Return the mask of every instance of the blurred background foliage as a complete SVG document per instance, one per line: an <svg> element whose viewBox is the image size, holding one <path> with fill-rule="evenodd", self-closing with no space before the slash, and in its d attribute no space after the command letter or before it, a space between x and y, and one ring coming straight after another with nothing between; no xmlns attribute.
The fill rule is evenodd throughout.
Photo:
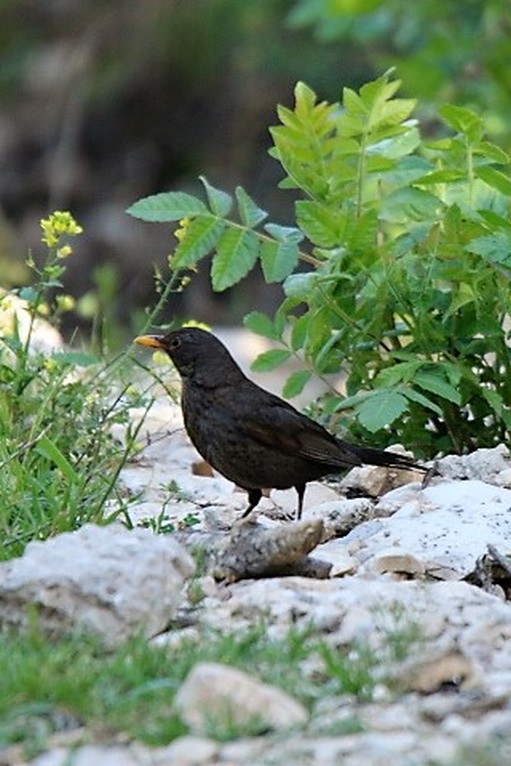
<svg viewBox="0 0 511 766"><path fill-rule="evenodd" d="M293 28L311 28L319 43L354 43L376 70L384 70L391 66L397 66L404 88L421 102L423 112L432 106L448 102L475 108L484 116L488 133L494 140L498 138L509 145L511 134L511 20L509 0L433 0L411 3L404 0L297 0L287 19Z"/></svg>
<svg viewBox="0 0 511 766"><path fill-rule="evenodd" d="M293 193L277 189L282 171L267 153L277 103L292 104L295 81L304 79L323 99L338 100L343 86L356 88L395 64L407 95L419 98L429 132L439 131L432 109L447 101L474 106L484 115L488 134L507 149L511 142L511 24L508 0L432 0L425 4L401 0L185 0L2 0L0 7L0 285L20 285L27 277L22 267L28 247L37 252L40 219L54 209L70 209L86 230L68 268L66 289L77 296L82 321L87 322L101 309L128 334L137 311L152 301L154 266L162 269L175 245L165 227L149 227L129 219L124 211L135 199L167 189L198 191L197 175L204 174L217 186L229 190L240 183L269 211L272 219L287 223L292 213ZM233 323L253 309L271 311L281 298L279 286L267 286L257 275L225 296L211 293L207 266L202 268L170 310L213 323Z"/></svg>

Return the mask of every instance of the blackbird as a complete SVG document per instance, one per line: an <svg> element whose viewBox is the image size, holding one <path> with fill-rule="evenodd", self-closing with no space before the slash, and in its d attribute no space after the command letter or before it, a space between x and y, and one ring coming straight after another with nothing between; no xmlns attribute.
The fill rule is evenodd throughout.
<svg viewBox="0 0 511 766"><path fill-rule="evenodd" d="M277 396L266 391L246 377L223 344L213 334L197 328L181 328L164 335L145 335L135 338L136 343L162 350L168 354L182 379L181 403L186 431L201 456L222 475L248 492L249 505L243 516L248 515L260 502L263 488L286 489L294 486L298 494L297 519L301 517L306 483L351 467L365 464L426 471L407 456L350 443L335 437L323 427Z"/></svg>

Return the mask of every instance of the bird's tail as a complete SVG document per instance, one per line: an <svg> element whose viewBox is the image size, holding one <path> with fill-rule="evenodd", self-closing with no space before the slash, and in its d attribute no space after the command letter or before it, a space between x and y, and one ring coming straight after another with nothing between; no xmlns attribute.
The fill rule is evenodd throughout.
<svg viewBox="0 0 511 766"><path fill-rule="evenodd" d="M417 463L410 457L390 451L386 451L369 447L353 444L339 439L338 441L343 450L350 452L356 456L361 463L372 465L400 468L402 469L415 470L426 472L427 468Z"/></svg>

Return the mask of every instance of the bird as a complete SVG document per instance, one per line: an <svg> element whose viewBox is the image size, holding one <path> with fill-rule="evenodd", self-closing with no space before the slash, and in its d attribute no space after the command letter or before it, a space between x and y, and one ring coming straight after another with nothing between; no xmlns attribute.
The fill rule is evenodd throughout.
<svg viewBox="0 0 511 766"><path fill-rule="evenodd" d="M137 344L166 352L182 379L181 404L185 429L198 452L214 469L248 493L248 506L241 518L248 516L257 507L265 488L286 489L294 487L298 496L297 519L301 519L305 489L308 482L364 464L422 471L428 470L407 456L344 441L284 400L260 387L244 374L224 344L211 332L195 327L182 327L161 335L140 335L133 340Z"/></svg>

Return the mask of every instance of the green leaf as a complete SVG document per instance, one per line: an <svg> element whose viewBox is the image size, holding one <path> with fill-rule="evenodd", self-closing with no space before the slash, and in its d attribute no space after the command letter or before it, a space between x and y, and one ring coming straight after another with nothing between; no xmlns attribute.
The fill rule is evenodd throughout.
<svg viewBox="0 0 511 766"><path fill-rule="evenodd" d="M207 215L201 215L191 221L186 228L184 237L178 245L170 260L171 267L175 269L182 269L191 266L212 251L217 244L226 226L225 222L208 213Z"/></svg>
<svg viewBox="0 0 511 766"><path fill-rule="evenodd" d="M232 208L232 197L227 193L212 186L207 180L205 176L198 176L205 189L211 211L216 215L222 217L226 217L230 212Z"/></svg>
<svg viewBox="0 0 511 766"><path fill-rule="evenodd" d="M368 149L366 156L366 161L365 165L366 173L369 174L386 177L384 176L389 173L395 169L397 163L393 160L386 157L378 153L374 154Z"/></svg>
<svg viewBox="0 0 511 766"><path fill-rule="evenodd" d="M509 155L500 147L488 141L482 141L473 148L476 154L484 156L492 162L500 164L507 164L511 161Z"/></svg>
<svg viewBox="0 0 511 766"><path fill-rule="evenodd" d="M297 221L301 229L312 243L320 247L331 248L337 246L342 242L344 231L346 227L346 214L338 208L333 209L315 201L307 200L298 200L295 205L296 209Z"/></svg>
<svg viewBox="0 0 511 766"><path fill-rule="evenodd" d="M307 313L297 318L293 316L291 317L292 327L290 343L293 350L296 351L304 347L307 337L309 317Z"/></svg>
<svg viewBox="0 0 511 766"><path fill-rule="evenodd" d="M33 303L40 300L40 294L38 290L31 286L22 286L18 291L18 296L29 303ZM6 295L4 294L0 294L0 301Z"/></svg>
<svg viewBox="0 0 511 766"><path fill-rule="evenodd" d="M511 268L511 232L507 231L497 231L492 234L473 239L465 247L466 250L479 255L492 264L505 266L507 268Z"/></svg>
<svg viewBox="0 0 511 766"><path fill-rule="evenodd" d="M251 369L256 372L264 372L269 371L279 366L288 360L291 356L291 352L285 349L272 349L261 354L255 359L251 366Z"/></svg>
<svg viewBox="0 0 511 766"><path fill-rule="evenodd" d="M275 239L280 242L292 242L296 244L300 243L304 238L304 233L295 227L291 227L268 223L263 228Z"/></svg>
<svg viewBox="0 0 511 766"><path fill-rule="evenodd" d="M412 379L422 363L418 360L401 362L381 370L376 377L374 383L379 387L389 388L403 382L408 382Z"/></svg>
<svg viewBox="0 0 511 766"><path fill-rule="evenodd" d="M283 388L282 393L284 397L290 399L300 394L305 386L312 377L312 373L308 370L300 370L291 374L288 378Z"/></svg>
<svg viewBox="0 0 511 766"><path fill-rule="evenodd" d="M296 106L296 112L300 115L308 115L314 107L316 103L316 96L313 90L302 81L298 81L294 91Z"/></svg>
<svg viewBox="0 0 511 766"><path fill-rule="evenodd" d="M282 164L287 176L280 185L286 188L300 188L309 195L318 199L329 195L331 185L338 175L333 166L339 163L333 151L330 140L335 132L337 104L318 103L314 92L303 83L298 83L295 89L295 111L279 106L278 115L282 124L269 129L276 148L270 152Z"/></svg>
<svg viewBox="0 0 511 766"><path fill-rule="evenodd" d="M376 390L359 405L356 408L357 417L360 423L369 431L374 432L391 424L401 416L407 409L407 400L404 395L394 390L388 389Z"/></svg>
<svg viewBox="0 0 511 766"><path fill-rule="evenodd" d="M451 295L451 302L448 309L444 314L444 319L454 314L461 308L472 302L476 302L476 295L473 289L469 284L461 282L456 291L453 291Z"/></svg>
<svg viewBox="0 0 511 766"><path fill-rule="evenodd" d="M286 297L298 299L306 301L310 300L313 291L318 280L318 275L312 271L310 272L296 274L292 274L286 278L283 286Z"/></svg>
<svg viewBox="0 0 511 766"><path fill-rule="evenodd" d="M58 468L69 483L77 483L79 480L79 476L71 464L52 440L51 440L45 435L39 439L35 448L36 451L52 463Z"/></svg>
<svg viewBox="0 0 511 766"><path fill-rule="evenodd" d="M459 392L442 377L429 372L419 371L414 378L413 383L421 388L426 390L452 402L457 405L461 405L461 397Z"/></svg>
<svg viewBox="0 0 511 766"><path fill-rule="evenodd" d="M183 218L196 216L207 212L207 208L203 202L197 198L189 194L182 192L165 192L146 197L134 203L126 212L133 217L150 222L165 222L178 221Z"/></svg>
<svg viewBox="0 0 511 766"><path fill-rule="evenodd" d="M299 253L297 243L290 241L280 243L270 242L264 242L261 247L260 255L262 268L265 279L267 283L278 282L282 282L294 269L298 261Z"/></svg>
<svg viewBox="0 0 511 766"><path fill-rule="evenodd" d="M489 210L479 210L478 212L485 221L493 229L503 229L511 231L511 222L505 217L497 213L493 210Z"/></svg>
<svg viewBox="0 0 511 766"><path fill-rule="evenodd" d="M374 391L360 391L355 394L339 399L335 400L333 411L336 412L340 412L347 409L353 409L359 406L363 402L374 395Z"/></svg>
<svg viewBox="0 0 511 766"><path fill-rule="evenodd" d="M253 232L235 228L228 228L222 235L217 245L211 268L211 276L213 289L220 292L237 283L249 272L256 262L259 250L259 241Z"/></svg>
<svg viewBox="0 0 511 766"><path fill-rule="evenodd" d="M411 221L417 222L432 221L436 221L439 217L443 207L443 204L437 196L427 191L413 187L403 187L388 195L382 202L381 211L381 218L388 221L405 224Z"/></svg>
<svg viewBox="0 0 511 766"><path fill-rule="evenodd" d="M401 127L404 122L409 118L416 105L416 101L411 99L392 98L400 87L400 80L389 81L390 72L381 77L362 86L358 94L348 88L343 89L343 105L346 111L339 119L339 131L344 136L367 136L369 145L377 143L389 135L388 129Z"/></svg>
<svg viewBox="0 0 511 766"><path fill-rule="evenodd" d="M277 328L271 318L260 312L254 311L245 316L243 320L243 323L246 328L264 337L274 340L281 340L282 333L279 328Z"/></svg>
<svg viewBox="0 0 511 766"><path fill-rule="evenodd" d="M238 186L235 191L240 218L243 224L250 229L254 228L260 223L268 217L267 212L260 208L241 186Z"/></svg>
<svg viewBox="0 0 511 766"><path fill-rule="evenodd" d="M434 412L441 417L443 414L442 408L418 391L404 386L401 390L406 397L408 399L420 405L420 406L430 410Z"/></svg>
<svg viewBox="0 0 511 766"><path fill-rule="evenodd" d="M281 338L286 328L288 322L287 313L290 309L292 301L284 300L281 304L275 314L273 320L273 324L276 332ZM291 307L294 308L294 305Z"/></svg>
<svg viewBox="0 0 511 766"><path fill-rule="evenodd" d="M413 99L396 98L384 103L379 109L373 122L373 128L384 126L400 126L410 117L417 105L417 101Z"/></svg>
<svg viewBox="0 0 511 766"><path fill-rule="evenodd" d="M380 223L378 219L378 213L376 208L370 208L358 217L352 216L350 224L349 236L347 238L347 246L355 252L362 254L372 251L377 243L377 239L379 235ZM343 275L343 279L347 278Z"/></svg>
<svg viewBox="0 0 511 766"><path fill-rule="evenodd" d="M342 96L343 107L350 116L357 116L364 117L366 114L366 108L362 99L354 90L348 87L343 87Z"/></svg>
<svg viewBox="0 0 511 766"><path fill-rule="evenodd" d="M436 170L429 173L416 179L415 184L427 185L462 182L466 181L467 177L466 173L460 170L452 169L445 169L441 170Z"/></svg>
<svg viewBox="0 0 511 766"><path fill-rule="evenodd" d="M476 175L487 184L501 193L507 196L511 196L511 178L502 172L488 166L481 166L476 169Z"/></svg>
<svg viewBox="0 0 511 766"><path fill-rule="evenodd" d="M376 152L380 155L389 159L398 159L410 155L420 145L421 141L420 132L416 127L401 132L397 135L382 140L368 148L368 153Z"/></svg>
<svg viewBox="0 0 511 766"><path fill-rule="evenodd" d="M57 352L52 355L52 358L58 362L56 363L62 363L81 367L85 367L97 364L101 361L98 357L84 352L74 351L66 351L62 352Z"/></svg>
<svg viewBox="0 0 511 766"><path fill-rule="evenodd" d="M495 413L501 418L503 412L504 402L502 396L495 390L483 387L480 387L480 392L483 397L487 402Z"/></svg>
<svg viewBox="0 0 511 766"><path fill-rule="evenodd" d="M484 123L482 118L474 112L464 107L461 107L450 104L446 104L440 108L440 113L448 125L455 130L465 135L471 143L480 142L484 134Z"/></svg>

